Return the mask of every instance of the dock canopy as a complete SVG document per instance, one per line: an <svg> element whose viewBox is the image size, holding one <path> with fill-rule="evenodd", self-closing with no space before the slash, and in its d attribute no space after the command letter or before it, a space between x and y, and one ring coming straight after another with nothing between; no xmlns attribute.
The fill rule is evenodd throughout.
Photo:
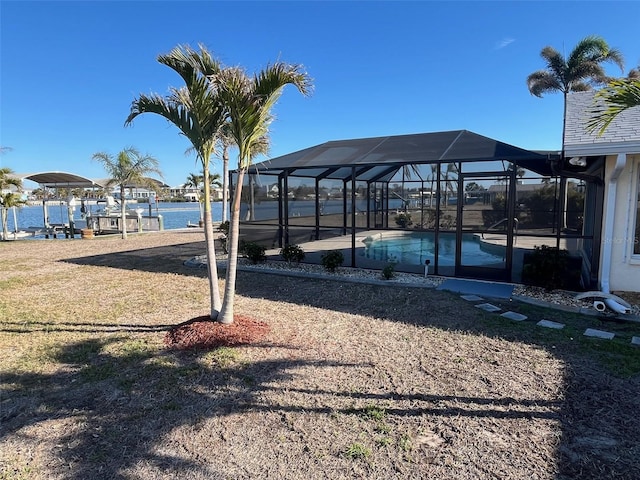
<svg viewBox="0 0 640 480"><path fill-rule="evenodd" d="M71 173L52 171L54 172L47 172L23 174L15 174L22 180L28 180L39 184L44 187L55 188L90 188L95 186L104 187L103 185L94 180Z"/></svg>
<svg viewBox="0 0 640 480"><path fill-rule="evenodd" d="M364 173L366 168L366 180L383 180L402 166L412 164L494 161L507 161L544 176L551 175L551 160L559 156L558 152L533 152L492 139L466 130L453 131L331 141L256 164L249 169L250 173L264 173L277 174L284 171L295 172L296 176L314 177L344 180L351 177L353 166Z"/></svg>
<svg viewBox="0 0 640 480"><path fill-rule="evenodd" d="M15 174L13 175L21 180L28 180L39 184L44 187L53 188L89 188L96 187L105 188L109 182L109 178L97 179L91 179L71 173L53 171L48 172L21 174ZM159 187L168 188L168 185L156 179L151 178ZM134 188L144 186L136 184L127 184L125 188Z"/></svg>

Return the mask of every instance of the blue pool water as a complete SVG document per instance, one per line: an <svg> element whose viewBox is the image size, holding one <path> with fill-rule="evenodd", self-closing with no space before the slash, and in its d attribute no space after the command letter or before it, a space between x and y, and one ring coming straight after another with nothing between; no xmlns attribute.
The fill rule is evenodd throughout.
<svg viewBox="0 0 640 480"><path fill-rule="evenodd" d="M362 255L367 258L384 261L394 261L398 263L413 265L424 265L426 259L430 260L431 264L435 264L435 248L434 233L419 232L400 234L393 232L376 234L371 238L371 242L367 241ZM491 265L502 263L504 257L495 255L483 250L480 241L471 234L462 236L462 265L474 266ZM455 266L456 236L452 233L440 234L438 243L439 257L438 262L440 266Z"/></svg>

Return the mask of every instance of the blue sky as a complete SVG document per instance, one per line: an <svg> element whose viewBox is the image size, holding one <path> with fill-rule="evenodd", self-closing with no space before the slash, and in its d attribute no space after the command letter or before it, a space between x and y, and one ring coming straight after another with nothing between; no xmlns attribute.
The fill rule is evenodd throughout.
<svg viewBox="0 0 640 480"><path fill-rule="evenodd" d="M533 2L321 1L194 1L71 1L0 1L0 145L13 149L0 157L0 165L18 172L65 171L96 179L107 176L100 165L90 159L95 152L116 153L131 145L159 160L166 184L182 184L189 173L200 171L194 156L184 156L189 144L172 125L154 115L139 116L132 127L123 127L132 101L139 93L166 93L169 86L181 86L181 78L155 59L179 44L205 44L225 65L241 65L252 73L277 60L304 65L314 82L313 96L305 97L288 87L275 108L276 120L272 127L270 156L277 156L332 140L465 129L527 149L556 150L561 149L562 95L554 94L541 99L530 95L524 82L529 73L544 67L539 51L547 44L567 53L585 36L597 33L625 55L626 71L640 63L640 44L637 37L640 1ZM220 162L214 159L212 170L221 172ZM612 75L621 73L614 67L606 68Z"/></svg>

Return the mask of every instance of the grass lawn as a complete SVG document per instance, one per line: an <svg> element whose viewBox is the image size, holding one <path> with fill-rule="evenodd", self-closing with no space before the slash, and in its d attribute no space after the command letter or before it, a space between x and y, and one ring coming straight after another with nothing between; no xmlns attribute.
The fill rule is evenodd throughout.
<svg viewBox="0 0 640 480"><path fill-rule="evenodd" d="M525 322L514 322L479 309L450 292L279 276L239 271L236 312L241 319L261 323L261 337L237 346L186 350L169 349L165 341L170 328L208 314L209 306L206 272L181 265L184 260L205 253L202 232L168 232L120 238L0 242L0 479L354 479L640 479L640 349L629 344L632 336L640 334L640 325L614 323L516 302L504 302L501 307L530 316ZM617 333L612 341L583 337L585 328L598 328ZM564 330L550 330L535 325L542 318L567 324Z"/></svg>

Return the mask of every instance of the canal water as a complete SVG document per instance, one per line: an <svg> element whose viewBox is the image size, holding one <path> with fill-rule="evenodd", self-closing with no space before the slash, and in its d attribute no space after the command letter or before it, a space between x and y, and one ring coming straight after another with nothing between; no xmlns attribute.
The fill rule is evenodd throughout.
<svg viewBox="0 0 640 480"><path fill-rule="evenodd" d="M198 203L172 202L161 202L156 205L152 205L151 212L152 216L162 215L165 230L185 228L189 223L197 224L200 218L200 212ZM15 217L18 231L31 227L44 227L43 208L40 204L33 206L25 206L15 210ZM49 201L47 210L50 224L66 224L68 220L67 206L63 201L59 206ZM212 218L214 222L220 222L222 218L222 202L212 202ZM79 205L74 211L74 222L77 228L82 228L86 226ZM8 213L8 229L10 233L15 231L14 212L11 208ZM136 206L143 209L143 215L149 215L149 204L143 204L133 205L129 204L129 208ZM88 208L98 208L94 205ZM29 238L39 238L37 237L25 237Z"/></svg>

